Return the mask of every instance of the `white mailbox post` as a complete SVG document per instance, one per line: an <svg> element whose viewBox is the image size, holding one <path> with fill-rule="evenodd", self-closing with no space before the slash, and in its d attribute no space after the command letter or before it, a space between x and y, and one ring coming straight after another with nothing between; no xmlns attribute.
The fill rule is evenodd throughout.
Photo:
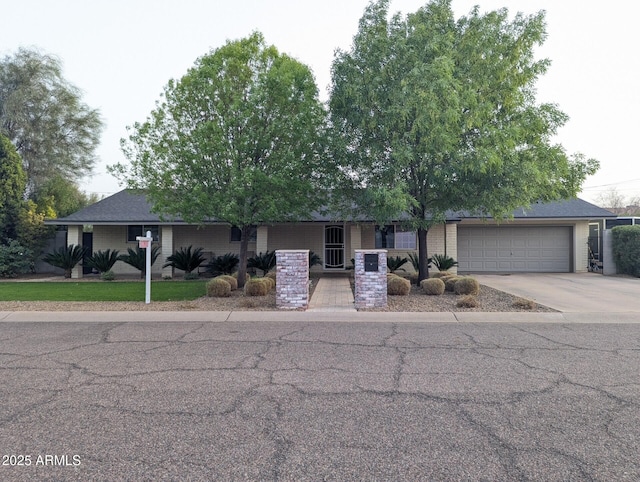
<svg viewBox="0 0 640 482"><path fill-rule="evenodd" d="M144 249L146 250L145 293L145 303L150 305L151 285L151 250L153 238L152 237L151 231L147 231L145 236L137 236L136 239L138 240L140 249Z"/></svg>

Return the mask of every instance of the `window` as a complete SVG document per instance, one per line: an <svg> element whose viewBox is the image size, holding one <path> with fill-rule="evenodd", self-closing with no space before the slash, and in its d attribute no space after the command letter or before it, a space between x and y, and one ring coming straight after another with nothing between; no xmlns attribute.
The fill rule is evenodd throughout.
<svg viewBox="0 0 640 482"><path fill-rule="evenodd" d="M236 226L232 226L230 233L230 242L240 242L242 233L241 229ZM257 238L257 227L252 227L249 238L249 242L255 242Z"/></svg>
<svg viewBox="0 0 640 482"><path fill-rule="evenodd" d="M414 250L416 249L416 233L412 231L406 231L398 226L390 225L383 226L376 226L375 231L375 249L391 249Z"/></svg>
<svg viewBox="0 0 640 482"><path fill-rule="evenodd" d="M416 245L416 233L413 231L405 231L398 227L397 226L395 237L395 245L396 249L415 250L417 246Z"/></svg>
<svg viewBox="0 0 640 482"><path fill-rule="evenodd" d="M375 249L395 249L394 236L394 225L386 225L384 226L376 226L375 231Z"/></svg>
<svg viewBox="0 0 640 482"><path fill-rule="evenodd" d="M136 238L139 236L145 236L147 231L151 231L154 243L159 241L159 226L155 225L128 225L127 228L127 242L132 242L136 243L138 242Z"/></svg>

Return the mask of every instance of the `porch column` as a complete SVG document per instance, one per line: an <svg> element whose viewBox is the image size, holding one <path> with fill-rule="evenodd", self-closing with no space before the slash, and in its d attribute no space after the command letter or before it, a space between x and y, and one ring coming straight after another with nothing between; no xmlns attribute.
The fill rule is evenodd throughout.
<svg viewBox="0 0 640 482"><path fill-rule="evenodd" d="M355 259L355 254L356 250L362 249L362 231L360 225L351 225L350 228L350 238L351 242L349 252L349 259Z"/></svg>
<svg viewBox="0 0 640 482"><path fill-rule="evenodd" d="M81 246L83 239L83 225L69 225L67 233L67 246L76 245ZM79 263L72 269L71 276L74 279L79 279L83 277L83 268L81 263Z"/></svg>
<svg viewBox="0 0 640 482"><path fill-rule="evenodd" d="M169 225L162 225L161 228L160 243L161 241L161 263L164 264L167 258L173 254L173 226ZM173 267L169 266L162 269L162 277L173 277L174 271Z"/></svg>
<svg viewBox="0 0 640 482"><path fill-rule="evenodd" d="M257 226L256 243L256 254L261 253L266 253L268 250L268 234L269 230L268 226Z"/></svg>

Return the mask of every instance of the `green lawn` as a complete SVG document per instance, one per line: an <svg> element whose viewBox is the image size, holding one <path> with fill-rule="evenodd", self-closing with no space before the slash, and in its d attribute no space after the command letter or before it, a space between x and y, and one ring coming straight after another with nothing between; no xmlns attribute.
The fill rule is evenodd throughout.
<svg viewBox="0 0 640 482"><path fill-rule="evenodd" d="M145 282L0 282L0 301L145 301ZM175 301L192 300L204 296L206 292L206 281L159 281L151 283L151 301Z"/></svg>

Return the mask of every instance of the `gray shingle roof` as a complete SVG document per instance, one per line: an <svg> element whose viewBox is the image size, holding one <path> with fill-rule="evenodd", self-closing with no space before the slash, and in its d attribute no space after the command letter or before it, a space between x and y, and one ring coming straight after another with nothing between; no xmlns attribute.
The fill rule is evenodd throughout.
<svg viewBox="0 0 640 482"><path fill-rule="evenodd" d="M161 221L159 216L151 212L151 206L143 192L131 190L124 190L115 194L66 217L47 221L46 224L63 225L102 224L183 224L182 219L177 219ZM606 210L580 199L569 200L544 203L534 203L527 209L519 209L514 212L514 218L519 219L584 218L592 219L601 218L615 218L616 215ZM464 218L479 218L467 213L447 213L447 219L451 221L458 221ZM310 222L327 222L336 221L329 216L314 213Z"/></svg>

